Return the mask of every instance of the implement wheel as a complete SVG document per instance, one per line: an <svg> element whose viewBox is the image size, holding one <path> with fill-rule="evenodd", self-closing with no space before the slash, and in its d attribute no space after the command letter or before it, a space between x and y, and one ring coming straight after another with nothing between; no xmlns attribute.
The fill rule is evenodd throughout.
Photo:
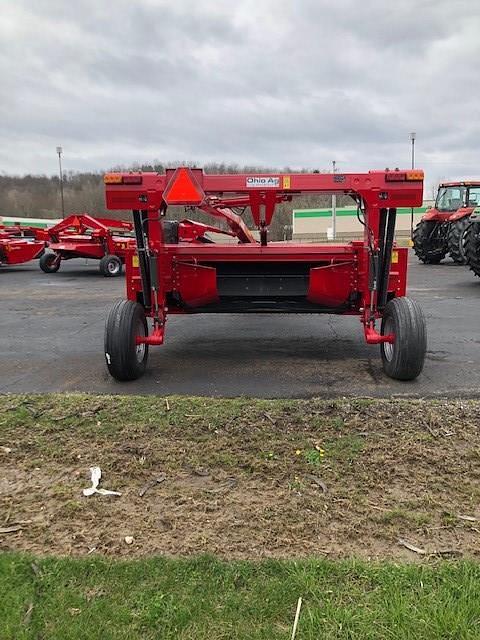
<svg viewBox="0 0 480 640"><path fill-rule="evenodd" d="M106 277L114 277L120 275L122 271L122 261L117 256L113 255L107 255L101 258L99 266L100 272Z"/></svg>
<svg viewBox="0 0 480 640"><path fill-rule="evenodd" d="M394 334L395 338L394 343L381 343L381 354L384 371L389 377L400 380L413 380L421 373L424 363L427 343L425 318L421 309L417 302L406 297L400 297L390 300L386 306L382 320L381 331L382 335Z"/></svg>
<svg viewBox="0 0 480 640"><path fill-rule="evenodd" d="M467 228L465 234L465 248L466 262L475 275L480 277L480 221L474 220Z"/></svg>
<svg viewBox="0 0 480 640"><path fill-rule="evenodd" d="M420 261L426 264L438 264L446 255L448 250L442 228L442 223L430 220L423 220L418 223L413 233L414 251Z"/></svg>
<svg viewBox="0 0 480 640"><path fill-rule="evenodd" d="M447 238L448 252L456 264L466 264L465 245L465 232L470 223L469 217L467 216L456 221L450 223Z"/></svg>
<svg viewBox="0 0 480 640"><path fill-rule="evenodd" d="M148 344L136 344L136 337L148 336L148 326L143 306L138 303L128 300L121 300L116 302L110 311L107 318L105 328L104 347L107 366L110 373L114 378L120 381L134 380L142 376L145 370L148 357Z"/></svg>
<svg viewBox="0 0 480 640"><path fill-rule="evenodd" d="M59 270L61 261L60 256L54 253L48 252L50 253L43 253L39 259L39 263L40 269L46 273L54 273Z"/></svg>

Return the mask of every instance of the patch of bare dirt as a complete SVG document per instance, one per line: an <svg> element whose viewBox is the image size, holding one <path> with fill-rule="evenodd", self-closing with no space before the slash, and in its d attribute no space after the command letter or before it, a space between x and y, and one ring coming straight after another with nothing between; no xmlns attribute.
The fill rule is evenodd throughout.
<svg viewBox="0 0 480 640"><path fill-rule="evenodd" d="M229 558L287 557L321 555L332 557L352 556L414 560L439 556L478 556L480 547L480 446L479 442L480 408L479 402L346 400L342 401L275 401L170 399L167 407L162 399L73 396L46 396L38 399L5 395L0 412L0 548L52 554L135 556L155 554L185 555L210 552ZM122 492L122 496L82 496L82 490L90 485L89 466L100 465L104 474L100 486Z"/></svg>

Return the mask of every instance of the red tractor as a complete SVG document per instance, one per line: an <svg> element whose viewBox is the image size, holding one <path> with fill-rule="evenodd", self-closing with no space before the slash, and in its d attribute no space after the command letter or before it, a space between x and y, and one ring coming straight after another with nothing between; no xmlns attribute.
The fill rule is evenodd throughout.
<svg viewBox="0 0 480 640"><path fill-rule="evenodd" d="M134 238L129 236L134 228L131 222L113 219L94 218L87 214L74 214L48 229L50 251L42 255L40 259L40 268L46 273L53 273L59 270L62 261L77 258L96 259L100 261L99 265L100 271L106 277L120 276L128 247L135 244Z"/></svg>
<svg viewBox="0 0 480 640"><path fill-rule="evenodd" d="M12 227L0 226L0 265L15 265L27 262L36 258L44 252L47 233L43 230L31 227L10 226Z"/></svg>
<svg viewBox="0 0 480 640"><path fill-rule="evenodd" d="M463 264L467 263L466 246L466 231L470 223L469 218L474 210L480 203L480 181L462 182L450 182L439 185L435 206L424 215L414 231L413 236L414 250L419 259L426 264L437 264L449 253L451 257L456 263Z"/></svg>
<svg viewBox="0 0 480 640"><path fill-rule="evenodd" d="M388 376L401 380L412 380L421 373L426 351L426 329L424 316L419 305L405 296L408 249L395 247L394 238L397 207L419 207L423 196L423 170L374 171L357 174L238 174L208 175L203 170L180 167L161 174L149 172L107 174L104 178L107 208L114 210L132 209L137 246L129 248L126 258L126 299L117 302L108 315L105 331L105 357L109 373L119 381L139 378L145 371L149 347L163 343L168 314L231 313L307 313L359 316L367 344L380 345L383 368ZM277 205L299 195L337 193L351 196L356 201L358 218L364 227L364 239L346 244L329 245L268 241L268 228ZM176 222L165 219L169 205L181 205L199 210L222 221L228 231L190 221ZM248 206L259 233L258 242L241 216ZM214 242L212 230L231 236L230 242Z"/></svg>

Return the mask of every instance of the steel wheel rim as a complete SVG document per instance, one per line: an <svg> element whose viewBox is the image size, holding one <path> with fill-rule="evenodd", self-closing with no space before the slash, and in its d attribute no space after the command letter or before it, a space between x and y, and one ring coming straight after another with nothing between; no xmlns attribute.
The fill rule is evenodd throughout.
<svg viewBox="0 0 480 640"><path fill-rule="evenodd" d="M114 261L110 261L107 266L107 268L110 274L114 274L118 272L118 264Z"/></svg>
<svg viewBox="0 0 480 640"><path fill-rule="evenodd" d="M394 353L394 343L384 342L383 345L383 349L385 358L388 362L392 361ZM394 323L391 317L386 317L384 324L383 335L388 335L394 332Z"/></svg>
<svg viewBox="0 0 480 640"><path fill-rule="evenodd" d="M135 353L137 362L139 363L143 362L145 355L146 347L146 343L135 344ZM140 321L137 326L136 337L145 337L146 333L145 332L145 328L143 322Z"/></svg>

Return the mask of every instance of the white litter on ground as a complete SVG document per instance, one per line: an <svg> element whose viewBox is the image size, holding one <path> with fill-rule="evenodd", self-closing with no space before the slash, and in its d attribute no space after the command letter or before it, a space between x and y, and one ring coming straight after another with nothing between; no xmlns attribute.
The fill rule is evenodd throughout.
<svg viewBox="0 0 480 640"><path fill-rule="evenodd" d="M92 486L83 490L83 496L90 496L94 494L107 495L111 495L122 496L121 492L114 491L101 488L99 490L98 487L102 474L100 467L91 467L90 470L91 476Z"/></svg>

